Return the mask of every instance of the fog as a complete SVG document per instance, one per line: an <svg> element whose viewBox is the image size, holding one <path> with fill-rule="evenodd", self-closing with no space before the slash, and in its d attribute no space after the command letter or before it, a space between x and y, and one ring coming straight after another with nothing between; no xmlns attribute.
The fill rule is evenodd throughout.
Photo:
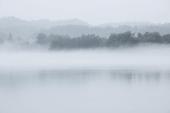
<svg viewBox="0 0 170 113"><path fill-rule="evenodd" d="M0 55L0 68L2 71L7 70L39 70L72 69L139 69L158 70L156 69L163 70L168 70L170 66L170 55L169 50L170 52L170 46L166 45L141 45L143 46L131 47L127 48L107 49L95 49L63 50L54 51L42 50L29 50L25 51L21 50L1 50Z"/></svg>
<svg viewBox="0 0 170 113"><path fill-rule="evenodd" d="M58 112L63 113L115 113L166 113L170 111L170 89L169 91L170 85L170 46L166 45L142 45L133 47L108 49L90 49L68 50L57 50L53 51L45 50L41 50L1 49L0 54L0 113L54 113Z"/></svg>
<svg viewBox="0 0 170 113"><path fill-rule="evenodd" d="M0 11L1 17L8 16L14 16L29 20L34 19L55 19L59 20L77 18L82 19L92 24L99 24L111 22L144 22L156 22L160 23L165 22L169 22L170 17L169 12L170 8L169 7L169 0L100 0L100 2L96 0L85 0L87 1L81 0L42 0L9 0L0 0Z"/></svg>
<svg viewBox="0 0 170 113"><path fill-rule="evenodd" d="M0 0L0 113L170 113L170 12L170 0Z"/></svg>
<svg viewBox="0 0 170 113"><path fill-rule="evenodd" d="M170 83L170 43L169 24L147 27L139 27L139 29L128 27L113 28L97 27L90 27L87 25L83 27L85 23L79 20L58 22L38 21L26 21L15 18L0 19L1 32L0 33L0 113L73 113L153 113L166 113L170 111ZM68 24L77 24L72 26ZM133 32L125 32L129 30Z"/></svg>

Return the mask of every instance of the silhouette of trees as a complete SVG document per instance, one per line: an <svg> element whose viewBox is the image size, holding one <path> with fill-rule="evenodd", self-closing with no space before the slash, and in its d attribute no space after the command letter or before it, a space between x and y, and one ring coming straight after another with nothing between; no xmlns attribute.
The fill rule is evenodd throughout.
<svg viewBox="0 0 170 113"><path fill-rule="evenodd" d="M151 43L162 43L163 40L162 39L161 35L157 32L146 32L143 34L139 33L138 35L138 39L140 42Z"/></svg>
<svg viewBox="0 0 170 113"><path fill-rule="evenodd" d="M128 32L121 33L117 34L111 34L108 39L107 42L107 46L114 46L115 47L120 46L124 45L122 46L132 45L137 43L137 39L136 39L135 35L128 31Z"/></svg>
<svg viewBox="0 0 170 113"><path fill-rule="evenodd" d="M170 45L170 34L167 34L162 36L163 42L167 44L168 42Z"/></svg>
<svg viewBox="0 0 170 113"><path fill-rule="evenodd" d="M87 48L112 47L128 46L132 46L143 43L151 43L166 44L170 44L170 34L162 35L161 35L157 32L148 32L141 34L143 33L132 33L129 31L121 33L115 33L111 34L108 38L106 37L101 37L94 34L83 35L78 37L74 37L57 35L52 34L48 36L46 34L42 33L38 34L36 38L36 43L42 45L42 46L47 45L48 45L49 49L72 49Z"/></svg>
<svg viewBox="0 0 170 113"><path fill-rule="evenodd" d="M39 33L36 39L37 39L36 42L41 45L47 44L48 40L48 36L47 38L46 34L42 33Z"/></svg>
<svg viewBox="0 0 170 113"><path fill-rule="evenodd" d="M102 45L102 38L100 38L100 37L93 34L91 35L82 35L81 37L75 38L73 40L75 47L86 48L93 48L98 47Z"/></svg>
<svg viewBox="0 0 170 113"><path fill-rule="evenodd" d="M70 36L64 36L54 35L50 35L49 38L50 45L50 49L56 49L65 48L69 49L78 48L93 48L98 47L102 45L102 38L98 37L100 36L92 35L83 35L79 37L73 38L68 37Z"/></svg>
<svg viewBox="0 0 170 113"><path fill-rule="evenodd" d="M50 43L50 47L48 48L52 49L56 49L67 48L71 47L72 43L72 41L70 37L68 36L53 35L52 34L51 36L50 34L48 42L49 40Z"/></svg>

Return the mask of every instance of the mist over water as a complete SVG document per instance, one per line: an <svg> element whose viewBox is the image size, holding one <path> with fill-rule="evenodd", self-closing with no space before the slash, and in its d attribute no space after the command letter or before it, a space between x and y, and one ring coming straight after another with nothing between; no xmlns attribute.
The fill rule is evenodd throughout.
<svg viewBox="0 0 170 113"><path fill-rule="evenodd" d="M170 113L170 20L170 0L0 0L0 113Z"/></svg>
<svg viewBox="0 0 170 113"><path fill-rule="evenodd" d="M114 113L112 112L121 113L168 113L170 110L170 69L170 46L159 45L146 46L142 45L137 47L128 48L108 49L65 50L59 51L31 50L33 51L13 50L1 50L0 55L0 112L3 113Z"/></svg>
<svg viewBox="0 0 170 113"><path fill-rule="evenodd" d="M151 46L142 46L129 48L109 49L93 49L77 50L45 51L40 51L36 50L30 51L15 50L11 51L4 51L6 50L1 51L0 56L0 69L3 70L42 70L75 69L127 69L133 69L162 70L168 70L170 66L170 55L169 50L170 52L170 46L160 45L155 45Z"/></svg>

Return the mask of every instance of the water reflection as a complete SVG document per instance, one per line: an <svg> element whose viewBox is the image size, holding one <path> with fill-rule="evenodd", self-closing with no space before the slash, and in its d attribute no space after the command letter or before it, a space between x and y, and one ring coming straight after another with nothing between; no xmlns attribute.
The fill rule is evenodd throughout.
<svg viewBox="0 0 170 113"><path fill-rule="evenodd" d="M33 71L21 72L0 72L0 113L168 113L170 110L169 106L170 104L170 73L163 71L152 71L130 70L42 70L44 71L31 72Z"/></svg>
<svg viewBox="0 0 170 113"><path fill-rule="evenodd" d="M45 84L45 83L49 84L53 83L54 84L85 84L90 82L94 82L99 80L103 82L121 82L128 83L143 82L147 83L151 82L154 83L158 83L161 81L170 81L170 72L168 71L149 71L129 70L44 70L42 71L33 72L29 71L25 72L26 71L20 72L1 72L0 75L0 87L8 86L11 87L30 84Z"/></svg>
<svg viewBox="0 0 170 113"><path fill-rule="evenodd" d="M169 72L153 71L136 71L122 70L124 71L120 70L118 71L112 71L111 70L110 75L113 80L122 80L128 82L135 82L133 81L141 82L139 81L148 82L150 81L155 82L159 82L161 80L169 80L169 76L170 76Z"/></svg>

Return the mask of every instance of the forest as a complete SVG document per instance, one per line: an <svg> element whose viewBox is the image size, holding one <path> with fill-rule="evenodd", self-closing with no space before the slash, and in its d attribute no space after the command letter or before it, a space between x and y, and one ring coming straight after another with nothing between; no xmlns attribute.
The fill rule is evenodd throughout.
<svg viewBox="0 0 170 113"><path fill-rule="evenodd" d="M28 39L24 40L21 38L12 37L14 36L11 34L6 38L0 38L0 46L7 45L14 45L14 47L23 48L27 48L27 49L31 48L35 49L36 48L42 48L50 50L67 49L83 49L102 48L110 48L127 47L131 47L136 46L140 44L170 44L170 34L164 34L162 35L158 32L153 32L137 33L133 33L129 31L125 32L119 33L113 33L108 36L109 37L104 37L94 34L87 34L75 37L67 35L48 34L44 33L39 33L34 37L32 39Z"/></svg>
<svg viewBox="0 0 170 113"><path fill-rule="evenodd" d="M36 44L40 46L44 46L51 50L60 49L74 49L97 48L110 48L123 47L127 47L134 46L140 44L150 43L157 44L170 44L170 34L161 35L157 32L153 32L137 33L136 34L129 31L121 33L114 33L109 35L111 36L107 37L103 37L93 34L84 35L77 37L71 37L66 35L60 36L62 35L55 35L53 34L47 35L43 33L40 33L36 36L35 43Z"/></svg>

